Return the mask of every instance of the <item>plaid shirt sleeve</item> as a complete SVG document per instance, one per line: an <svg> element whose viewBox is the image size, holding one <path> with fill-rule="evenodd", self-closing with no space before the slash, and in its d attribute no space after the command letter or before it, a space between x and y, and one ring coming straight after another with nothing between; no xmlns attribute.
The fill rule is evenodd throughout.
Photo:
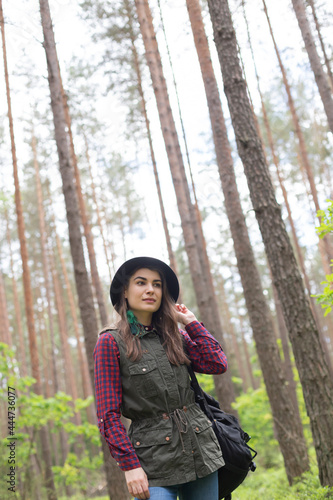
<svg viewBox="0 0 333 500"><path fill-rule="evenodd" d="M184 337L186 347L188 355L192 363L193 370L199 373L214 374L223 374L227 369L227 358L219 343L206 329L203 324L196 321L194 321L185 326L186 331L180 330Z"/></svg>
<svg viewBox="0 0 333 500"><path fill-rule="evenodd" d="M96 405L99 430L106 441L109 447L111 455L115 458L118 466L125 471L141 467L140 463L128 436L125 428L120 419L121 415L120 409L122 398L122 390L119 363L120 355L118 346L114 338L110 333L106 332L100 336L94 350L95 374L95 385Z"/></svg>

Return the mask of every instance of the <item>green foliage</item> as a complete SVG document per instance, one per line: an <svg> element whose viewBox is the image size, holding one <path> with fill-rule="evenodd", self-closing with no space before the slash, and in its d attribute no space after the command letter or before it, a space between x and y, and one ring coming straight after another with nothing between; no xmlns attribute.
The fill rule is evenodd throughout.
<svg viewBox="0 0 333 500"><path fill-rule="evenodd" d="M333 200L327 199L329 200L326 201L330 203L328 207L326 212L322 210L317 211L317 215L320 220L320 226L317 227L316 230L317 233L321 239L326 235L330 233L333 233Z"/></svg>
<svg viewBox="0 0 333 500"><path fill-rule="evenodd" d="M263 385L257 390L250 389L245 393L241 394L233 405L239 414L242 427L251 437L250 446L258 451L258 457L256 461L259 467L269 468L282 465L282 456L279 449L278 443L274 436L273 421L267 393Z"/></svg>
<svg viewBox="0 0 333 500"><path fill-rule="evenodd" d="M290 487L287 480L285 473L282 467L262 471L258 470L253 474L249 474L245 481L232 495L233 500L297 500L295 499L304 500L308 499L315 500L325 500L333 497L333 488L321 487L318 476L318 470L316 466L313 466L310 471L304 474Z"/></svg>
<svg viewBox="0 0 333 500"><path fill-rule="evenodd" d="M317 301L325 311L324 316L328 314L332 311L333 301L333 273L331 274L326 274L326 280L322 281L321 284L325 285L322 294L312 295L317 298ZM329 205L326 212L322 210L317 211L317 215L320 220L320 225L316 229L317 233L321 239L327 235L333 233L333 200L328 199ZM333 265L333 259L330 264Z"/></svg>
<svg viewBox="0 0 333 500"><path fill-rule="evenodd" d="M18 367L12 350L5 343L0 343L0 384L2 388L0 395L3 404L7 399L7 387L14 388L16 397L15 406L15 465L24 479L24 484L29 483L30 467L30 460L33 455L37 456L39 463L41 463L39 439L39 432L42 427L48 425L52 433L59 434L59 430L64 430L71 449L63 465L54 467L55 482L58 487L67 485L76 486L81 492L93 487L100 482L100 474L103 460L101 452L96 456L90 456L89 450L92 445L100 446L100 437L98 427L85 421L85 416L83 412L81 418L85 422L81 425L77 425L70 421L76 411L83 410L92 403L93 398L89 397L85 400L79 399L75 401L68 395L60 391L50 398L34 393L31 389L36 380L28 376L19 378ZM8 466L8 453L1 453L0 458L0 472L2 477L6 477ZM79 457L71 450L83 440L84 450ZM5 498L7 491L7 484L0 484L0 498ZM1 442L5 451L8 443L8 435ZM85 480L89 473L89 483ZM34 493L30 492L32 498Z"/></svg>
<svg viewBox="0 0 333 500"><path fill-rule="evenodd" d="M87 474L89 474L89 483L92 484L93 478L98 479L103 462L103 455L101 451L98 455L91 458L86 450L79 459L75 453L69 453L63 466L54 466L53 469L55 481L57 485L68 485L75 486L80 485L80 491L86 491L87 481Z"/></svg>

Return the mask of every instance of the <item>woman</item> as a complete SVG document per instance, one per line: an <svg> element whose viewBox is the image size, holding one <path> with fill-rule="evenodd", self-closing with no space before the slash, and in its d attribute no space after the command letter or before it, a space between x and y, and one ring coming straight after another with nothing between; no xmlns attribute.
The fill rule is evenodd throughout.
<svg viewBox="0 0 333 500"><path fill-rule="evenodd" d="M95 367L95 383L98 425L118 465L124 472L130 494L139 500L176 500L178 495L180 500L213 500L218 498L218 484L217 471L224 463L221 451L209 420L194 401L194 394L191 388L187 367L191 362L195 372L221 374L227 369L227 361L222 349L216 340L184 305L175 304L179 293L178 279L170 267L160 260L148 257L138 257L127 261L119 268L112 281L110 293L112 303L120 317L117 328L105 330L101 332L94 351ZM120 419L121 413L132 422L128 434ZM186 332L178 329L177 322L184 324Z"/></svg>

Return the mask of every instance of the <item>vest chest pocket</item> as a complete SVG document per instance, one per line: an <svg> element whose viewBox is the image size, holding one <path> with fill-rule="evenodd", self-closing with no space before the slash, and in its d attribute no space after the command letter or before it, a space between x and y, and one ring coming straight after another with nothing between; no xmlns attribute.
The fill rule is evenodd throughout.
<svg viewBox="0 0 333 500"><path fill-rule="evenodd" d="M152 397L156 396L161 389L162 380L155 360L144 360L129 366L129 372L135 386L138 392L141 395L145 397Z"/></svg>

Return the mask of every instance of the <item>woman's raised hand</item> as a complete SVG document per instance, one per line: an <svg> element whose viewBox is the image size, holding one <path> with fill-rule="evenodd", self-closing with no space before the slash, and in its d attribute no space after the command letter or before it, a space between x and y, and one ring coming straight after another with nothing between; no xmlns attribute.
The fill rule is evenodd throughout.
<svg viewBox="0 0 333 500"><path fill-rule="evenodd" d="M177 313L177 321L185 326L193 321L197 320L194 314L189 310L187 308L184 304L175 304L175 306Z"/></svg>
<svg viewBox="0 0 333 500"><path fill-rule="evenodd" d="M148 487L148 481L147 476L143 469L141 467L126 471L125 472L125 477L127 484L129 492L131 495L141 500L145 500L150 498L150 495Z"/></svg>

